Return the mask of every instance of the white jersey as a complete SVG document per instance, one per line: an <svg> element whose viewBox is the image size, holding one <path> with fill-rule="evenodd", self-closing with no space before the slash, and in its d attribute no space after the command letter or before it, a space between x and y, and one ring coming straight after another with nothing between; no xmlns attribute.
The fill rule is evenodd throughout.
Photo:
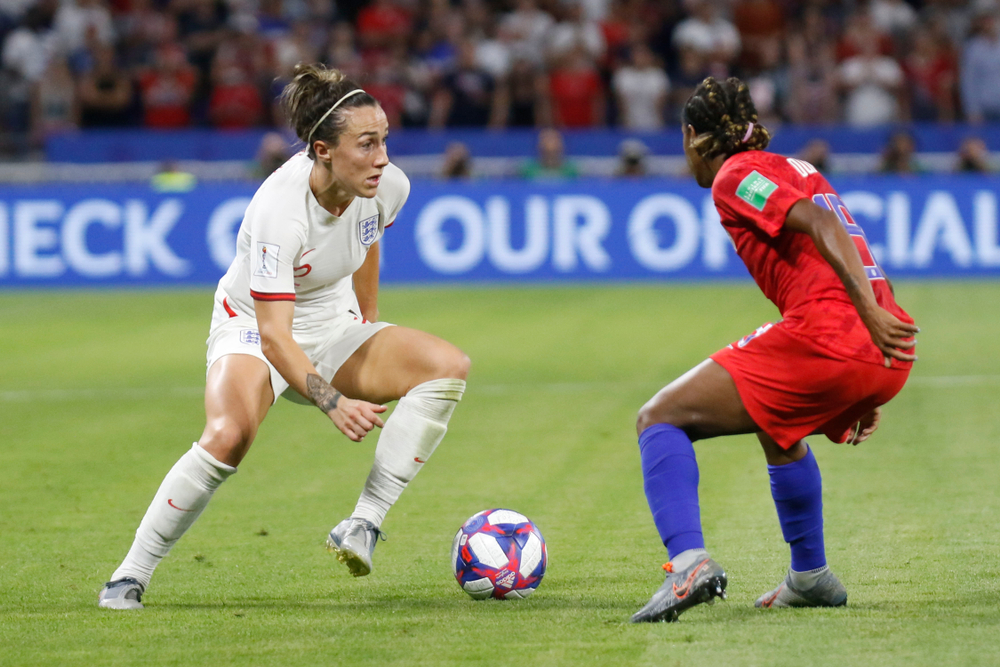
<svg viewBox="0 0 1000 667"><path fill-rule="evenodd" d="M375 198L356 197L340 217L334 216L320 205L309 187L309 176L314 162L302 151L269 176L257 191L247 209L238 234L236 257L217 287L216 298L232 316L237 313L255 316L254 301L295 301L293 336L319 335L330 320L349 311L359 318L357 300L353 290L352 276L362 265L370 246L380 239L386 227L392 223L408 197L410 186L406 175L391 162L384 168Z"/></svg>

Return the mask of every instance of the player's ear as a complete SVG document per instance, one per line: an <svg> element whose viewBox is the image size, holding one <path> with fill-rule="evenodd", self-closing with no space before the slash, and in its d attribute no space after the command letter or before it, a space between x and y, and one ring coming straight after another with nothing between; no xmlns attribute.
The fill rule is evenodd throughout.
<svg viewBox="0 0 1000 667"><path fill-rule="evenodd" d="M320 160L326 162L332 161L331 148L325 141L319 140L313 141L313 146L316 157Z"/></svg>

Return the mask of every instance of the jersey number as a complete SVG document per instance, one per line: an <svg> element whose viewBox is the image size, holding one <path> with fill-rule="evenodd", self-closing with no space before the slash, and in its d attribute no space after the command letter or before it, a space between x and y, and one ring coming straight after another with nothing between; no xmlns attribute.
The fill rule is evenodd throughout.
<svg viewBox="0 0 1000 667"><path fill-rule="evenodd" d="M868 278L872 281L885 279L885 275L875 259L863 230L854 220L841 198L836 193L814 194L811 200L819 206L836 214L850 235L860 255Z"/></svg>

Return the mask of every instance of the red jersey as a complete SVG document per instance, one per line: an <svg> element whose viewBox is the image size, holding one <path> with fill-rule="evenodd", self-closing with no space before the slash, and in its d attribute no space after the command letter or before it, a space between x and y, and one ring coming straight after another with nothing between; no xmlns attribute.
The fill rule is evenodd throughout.
<svg viewBox="0 0 1000 667"><path fill-rule="evenodd" d="M879 305L903 321L913 323L912 318L897 305L883 272L874 259L863 231L828 181L810 163L762 151L748 151L734 155L725 161L712 186L712 194L723 225L734 242L737 252L766 297L778 307L783 319L780 326L793 335L805 338L837 356L884 365L884 355L874 344L843 284L831 266L821 255L810 236L784 228L787 213L796 202L806 198L837 214L855 243ZM911 363L893 360L893 367L909 367Z"/></svg>

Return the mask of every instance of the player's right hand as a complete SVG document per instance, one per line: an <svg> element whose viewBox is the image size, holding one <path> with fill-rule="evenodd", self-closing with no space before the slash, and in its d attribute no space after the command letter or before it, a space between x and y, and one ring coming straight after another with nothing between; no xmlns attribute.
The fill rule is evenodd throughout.
<svg viewBox="0 0 1000 667"><path fill-rule="evenodd" d="M916 360L917 356L905 351L911 349L917 344L913 336L920 331L916 324L910 324L900 320L888 311L880 307L875 307L870 315L864 319L864 323L868 329L874 343L887 358L887 367L889 363L889 357L904 361L912 362Z"/></svg>
<svg viewBox="0 0 1000 667"><path fill-rule="evenodd" d="M337 402L337 407L326 414L341 432L353 441L359 442L375 427L383 428L384 424L379 414L385 412L387 408L381 405L371 403L361 400L356 400L341 396Z"/></svg>

